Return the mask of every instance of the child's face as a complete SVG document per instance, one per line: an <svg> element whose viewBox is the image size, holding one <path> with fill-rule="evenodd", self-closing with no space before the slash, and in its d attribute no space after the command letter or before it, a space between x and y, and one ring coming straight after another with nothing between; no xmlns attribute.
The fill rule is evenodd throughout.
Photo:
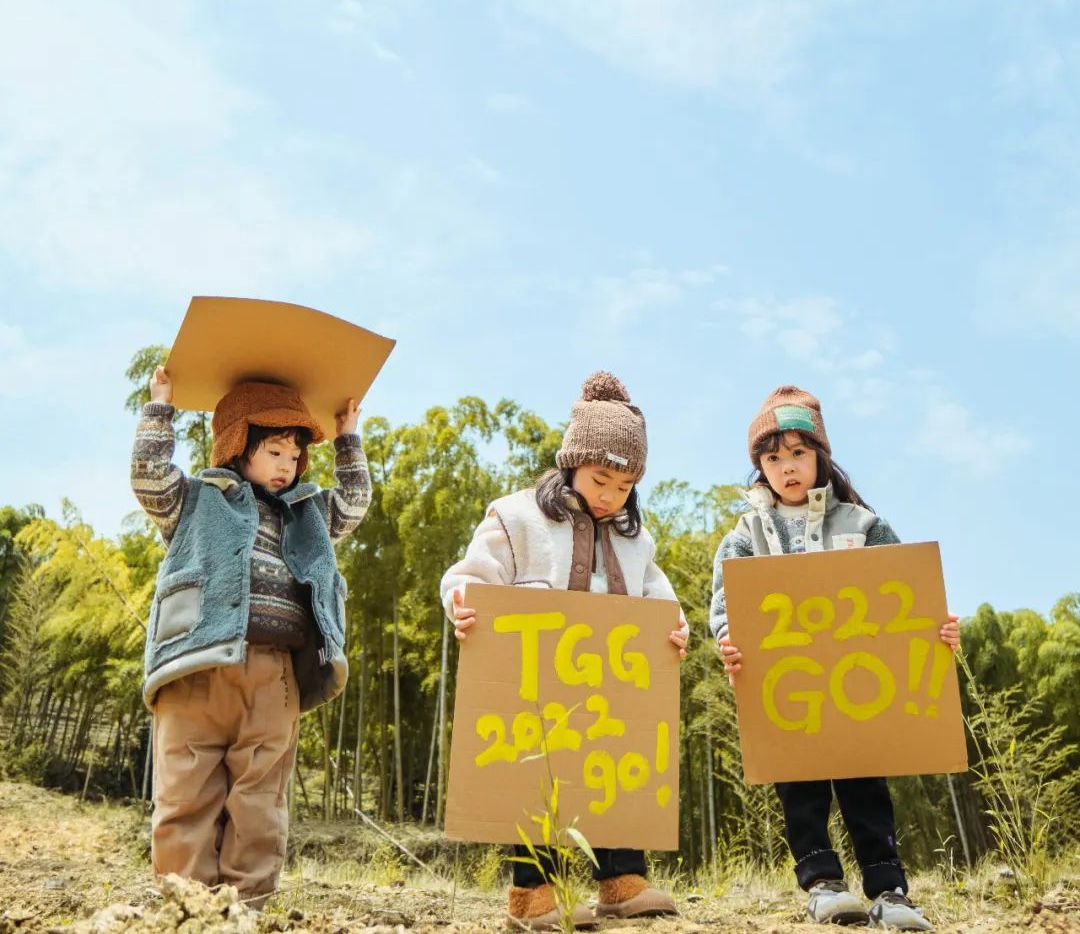
<svg viewBox="0 0 1080 934"><path fill-rule="evenodd" d="M296 476L301 449L291 437L275 436L264 440L251 457L242 459L239 464L241 475L251 483L260 485L272 492L279 492L291 485Z"/></svg>
<svg viewBox="0 0 1080 934"><path fill-rule="evenodd" d="M591 515L596 519L617 513L624 507L634 484L634 478L631 474L605 466L593 465L586 465L577 468L573 474L572 488L585 498Z"/></svg>
<svg viewBox="0 0 1080 934"><path fill-rule="evenodd" d="M802 505L808 502L808 493L813 488L817 475L817 455L814 449L804 444L797 432L787 432L781 438L776 452L764 452L761 456L761 469L773 491L779 496L782 502L788 505Z"/></svg>

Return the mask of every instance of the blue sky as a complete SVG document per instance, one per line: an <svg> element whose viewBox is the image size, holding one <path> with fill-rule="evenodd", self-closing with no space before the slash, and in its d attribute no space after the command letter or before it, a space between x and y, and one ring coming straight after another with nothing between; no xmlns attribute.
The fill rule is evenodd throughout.
<svg viewBox="0 0 1080 934"><path fill-rule="evenodd" d="M600 367L619 373L649 418L650 460L645 485L674 476L701 488L746 477L745 429L767 392L790 381L821 397L834 453L863 494L907 541L940 540L952 609L1048 607L1080 584L1076 538L1080 468L1075 388L1080 335L1080 12L1065 0L587 0L427 0L60 1L11 6L0 37L0 424L13 452L0 465L0 503L41 502L53 516L67 495L100 533L112 534L135 505L125 478L134 418L123 410L125 365L139 346L171 342L192 294L241 295L305 303L397 338L398 346L363 407L398 424L466 394L513 398L555 423L564 419L585 375Z"/></svg>

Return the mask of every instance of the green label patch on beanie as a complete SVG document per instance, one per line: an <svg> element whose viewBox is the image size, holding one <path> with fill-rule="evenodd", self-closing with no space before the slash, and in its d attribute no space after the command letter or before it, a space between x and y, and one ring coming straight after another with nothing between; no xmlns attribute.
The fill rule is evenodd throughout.
<svg viewBox="0 0 1080 934"><path fill-rule="evenodd" d="M773 410L779 430L783 431L794 430L800 430L813 433L815 429L810 410L806 407L795 405L776 406Z"/></svg>

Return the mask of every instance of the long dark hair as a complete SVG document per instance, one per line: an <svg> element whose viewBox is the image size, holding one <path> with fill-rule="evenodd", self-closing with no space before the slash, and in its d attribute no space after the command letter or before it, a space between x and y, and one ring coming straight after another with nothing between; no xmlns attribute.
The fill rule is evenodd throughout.
<svg viewBox="0 0 1080 934"><path fill-rule="evenodd" d="M802 431L790 429L785 431L778 431L765 436L755 447L752 453L754 468L748 479L749 485L764 485L770 489L768 481L761 468L761 456L767 453L774 453L779 450L780 444L785 435L792 432L798 435L803 446L813 449L817 456L817 475L814 487L822 487L831 482L833 487L833 494L838 501L860 506L873 512L872 508L856 491L847 473L834 461L817 440Z"/></svg>
<svg viewBox="0 0 1080 934"><path fill-rule="evenodd" d="M549 469L536 480L535 487L536 502L542 513L551 520L558 522L570 520L572 514L564 499L565 491L572 486L574 468L556 468ZM633 484L624 507L625 513L617 517L613 523L616 532L627 538L637 537L641 531L642 523L637 486ZM575 491L571 494L576 496L584 511L588 512L587 501Z"/></svg>

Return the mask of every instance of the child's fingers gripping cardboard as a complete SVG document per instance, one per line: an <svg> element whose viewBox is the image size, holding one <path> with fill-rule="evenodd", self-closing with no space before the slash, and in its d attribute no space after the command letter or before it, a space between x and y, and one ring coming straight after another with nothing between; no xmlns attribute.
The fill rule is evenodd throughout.
<svg viewBox="0 0 1080 934"><path fill-rule="evenodd" d="M949 613L948 620L939 631L939 637L945 643L955 652L959 649L961 641L960 637L959 618L956 614Z"/></svg>
<svg viewBox="0 0 1080 934"><path fill-rule="evenodd" d="M476 622L476 612L474 608L464 607L464 587L455 587L452 592L452 598L455 633L455 637L461 642L466 638L467 632Z"/></svg>
<svg viewBox="0 0 1080 934"><path fill-rule="evenodd" d="M149 389L151 401L156 402L171 403L172 397L172 388L171 381L164 366L157 366L150 380Z"/></svg>

